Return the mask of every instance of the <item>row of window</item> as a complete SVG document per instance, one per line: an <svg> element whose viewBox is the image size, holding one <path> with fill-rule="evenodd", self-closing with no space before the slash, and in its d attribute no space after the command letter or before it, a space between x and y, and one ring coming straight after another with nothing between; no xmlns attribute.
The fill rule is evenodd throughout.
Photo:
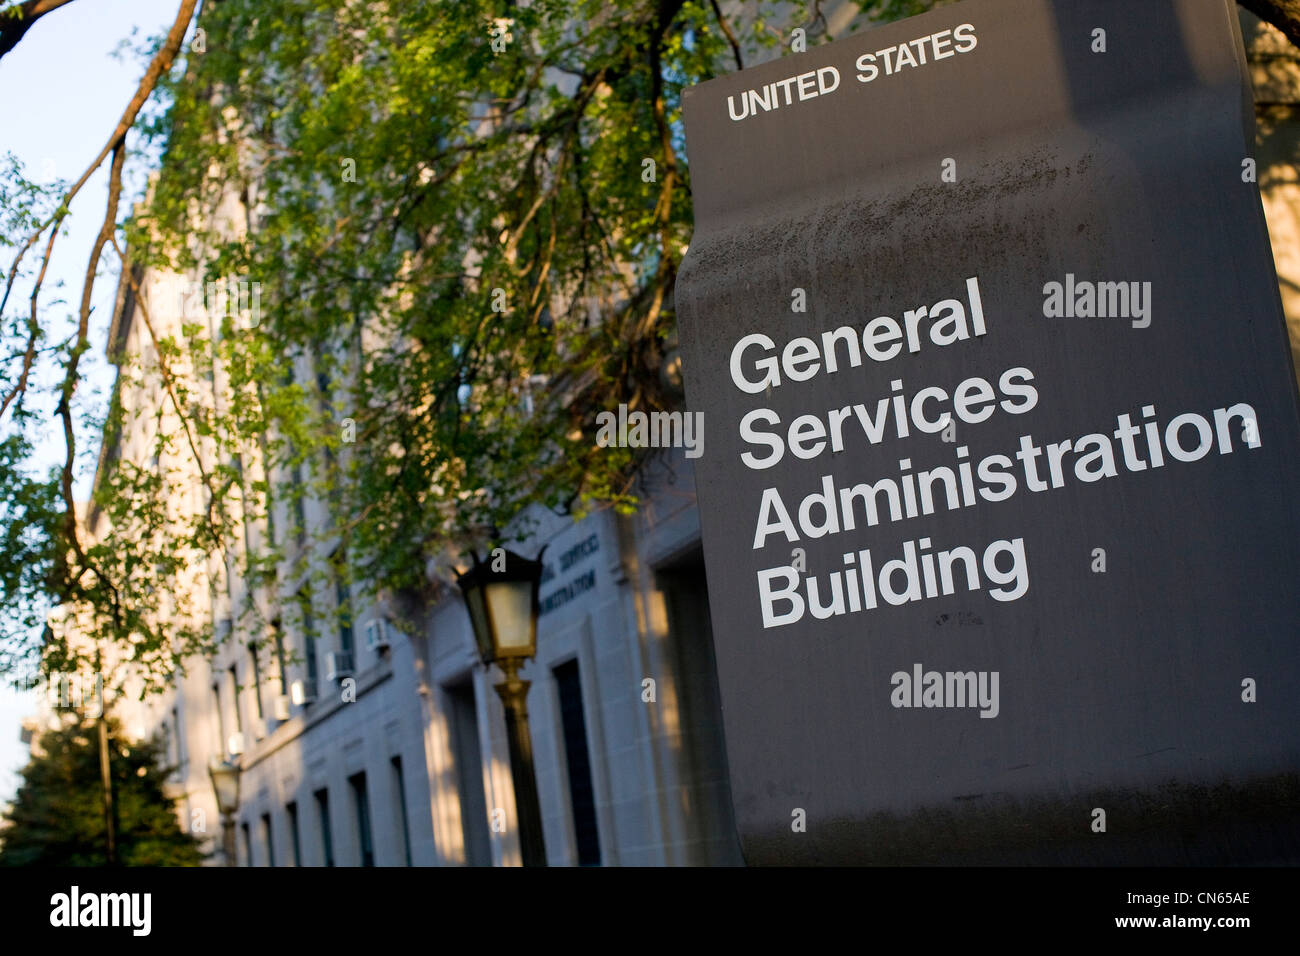
<svg viewBox="0 0 1300 956"><path fill-rule="evenodd" d="M356 859L337 861L335 850L334 830L329 787L312 792L312 820L303 822L296 799L285 804L285 820L290 840L287 856L276 846L271 812L262 813L257 824L263 866L304 866L302 825L315 826L322 855L310 865L356 865L367 867L375 865L374 835L370 796L365 771L347 778L350 823L354 827ZM395 803L393 817L405 866L412 866L409 819L401 757L393 756L390 763ZM244 865L252 865L254 858L254 836L251 820L241 822Z"/></svg>
<svg viewBox="0 0 1300 956"><path fill-rule="evenodd" d="M568 781L577 863L583 866L601 865L601 853L591 761L584 712L582 685L578 660L571 659L553 667ZM484 792L474 685L467 680L443 686L451 732L452 759L455 766L466 863L470 865L489 865L491 861L491 842L488 829L489 816Z"/></svg>
<svg viewBox="0 0 1300 956"><path fill-rule="evenodd" d="M300 596L304 638L303 653L305 672L303 703L310 703L317 696L319 675L316 648L315 624L308 601ZM258 653L254 645L248 646L248 663L252 678L252 693L256 718L260 722L266 721L263 693L263 675ZM244 732L243 710L241 701L238 663L231 663L226 672L233 717L233 731L240 734ZM278 672L279 695L287 701L290 697L286 652L282 629L274 630L274 650ZM353 665L355 650L352 624L346 619L340 622L339 645L341 652L337 657L344 672L350 672ZM213 681L212 692L220 739L219 751L224 753L227 748L227 722L220 682ZM339 582L337 599L344 607L350 599L347 583ZM276 719L285 719L285 713L276 713Z"/></svg>
<svg viewBox="0 0 1300 956"><path fill-rule="evenodd" d="M576 658L556 665L552 671L557 698L578 865L600 865L601 855L590 755L585 724L582 683ZM482 865L491 863L490 838L487 831L488 814L483 789L474 687L469 681L444 686L452 732L453 759L457 775L467 863ZM336 865L329 788L312 793L311 821L302 821L297 800L284 806L290 846L277 849L271 812L241 823L244 861L253 861L255 839L268 865L303 865L302 846L303 825L314 826L323 852L320 865ZM348 777L349 820L354 827L359 858L343 865L374 866L373 829L365 772ZM398 828L406 866L411 864L409 820L401 758L392 757L392 791L396 796L392 816ZM236 665L231 665L227 672L234 708L236 732L243 732ZM174 759L179 766L185 761L178 710L173 707L171 731L175 741ZM219 683L211 686L221 735L225 739L225 722ZM254 683L260 711L260 674L254 669Z"/></svg>
<svg viewBox="0 0 1300 956"><path fill-rule="evenodd" d="M351 673L355 659L355 645L351 605L351 589L345 572L337 564L333 566L334 598L338 614L338 651L335 657L336 670ZM314 700L318 692L317 630L310 591L303 586L294 599L302 630L305 673L302 704ZM296 521L295 540L300 550L306 547L302 465L298 464L290 470L290 479L295 488L292 497ZM278 665L280 696L288 701L290 697L282 629L277 624L274 633L274 648ZM260 662L255 648L250 644L249 651L257 719L265 720L261 686ZM235 732L243 733L238 690L237 667L231 664ZM225 576L226 595L231 607L235 605L234 582L235 576L228 566ZM245 554L254 554L250 536L251 522L243 521ZM272 511L266 515L266 533L272 543L277 539ZM235 454L231 463L243 487L243 465L241 455ZM222 716L219 687L214 684L218 715ZM319 382L324 394L329 395L329 380L321 378ZM233 623L227 618L222 623L228 635ZM326 448L326 457L333 464L333 452ZM226 737L223 726L221 748L224 753ZM292 365L288 372L292 382ZM337 553L329 557L332 564Z"/></svg>

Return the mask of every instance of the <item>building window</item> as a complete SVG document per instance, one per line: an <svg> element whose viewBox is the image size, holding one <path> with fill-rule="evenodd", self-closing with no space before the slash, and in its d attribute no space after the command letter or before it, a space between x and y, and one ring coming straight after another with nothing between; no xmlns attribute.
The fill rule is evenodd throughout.
<svg viewBox="0 0 1300 956"><path fill-rule="evenodd" d="M309 699L316 696L318 683L318 666L316 650L317 636L310 592L305 589L298 593L298 600L302 621L303 643L303 652L305 660L307 690Z"/></svg>
<svg viewBox="0 0 1300 956"><path fill-rule="evenodd" d="M264 813L261 818L264 846L266 854L267 866L275 867L275 857L272 830L271 817L269 813Z"/></svg>
<svg viewBox="0 0 1300 956"><path fill-rule="evenodd" d="M553 671L558 692L568 774L571 805L579 866L600 865L599 837L583 706L579 666L576 659L557 666Z"/></svg>
<svg viewBox="0 0 1300 956"><path fill-rule="evenodd" d="M227 606L233 608L235 604L233 594L233 581L234 575L232 569L238 566L238 557L233 552L233 547L222 562L222 569L224 580Z"/></svg>
<svg viewBox="0 0 1300 956"><path fill-rule="evenodd" d="M301 868L302 864L298 817L298 807L295 800L286 805L291 841L293 865Z"/></svg>
<svg viewBox="0 0 1300 956"><path fill-rule="evenodd" d="M281 697L289 695L289 688L287 682L287 670L283 634L280 618L278 616L273 623L273 632L278 673L279 693Z"/></svg>
<svg viewBox="0 0 1300 956"><path fill-rule="evenodd" d="M257 649L255 643L249 643L248 649L253 677L253 685L256 715L259 721L264 719L263 703L261 696L260 668Z"/></svg>
<svg viewBox="0 0 1300 956"><path fill-rule="evenodd" d="M290 492L295 522L294 531L295 544L300 551L306 546L306 517L304 497L305 493L303 471L302 464L298 463L292 467L291 476L292 485Z"/></svg>
<svg viewBox="0 0 1300 956"><path fill-rule="evenodd" d="M316 379L320 394L320 410L331 417L335 417L332 401L333 391L332 383L325 365L325 356L318 352L313 357L313 362L316 368ZM340 493L340 484L337 478L339 461L334 449L327 444L323 449L325 464L325 486L330 502L338 502Z"/></svg>
<svg viewBox="0 0 1300 956"><path fill-rule="evenodd" d="M171 733L174 740L174 752L173 757L178 776L183 773L186 758L183 738L181 734L179 707L173 707L171 711L172 720Z"/></svg>
<svg viewBox="0 0 1300 956"><path fill-rule="evenodd" d="M253 864L253 851L250 832L250 828L248 822L242 822L241 827L244 847L245 865L251 867Z"/></svg>
<svg viewBox="0 0 1300 956"><path fill-rule="evenodd" d="M369 805L364 772L349 778L353 799L358 832L360 852L360 865L364 867L374 867L374 858Z"/></svg>
<svg viewBox="0 0 1300 956"><path fill-rule="evenodd" d="M313 793L317 808L324 860L324 866L329 867L334 867L334 860L331 831L331 825L329 809L328 790L322 789Z"/></svg>
<svg viewBox="0 0 1300 956"><path fill-rule="evenodd" d="M243 730L239 693L239 684L236 664L231 664L228 670L228 673L232 699L234 720L235 733L242 734Z"/></svg>
<svg viewBox="0 0 1300 956"><path fill-rule="evenodd" d="M470 680L444 688L451 718L453 758L457 783L466 865L482 866L491 865L491 843L484 787L474 686Z"/></svg>
<svg viewBox="0 0 1300 956"><path fill-rule="evenodd" d="M336 567L335 572L336 609L338 614L339 628L339 649L350 657L353 653L354 645L350 588L342 568Z"/></svg>
<svg viewBox="0 0 1300 956"><path fill-rule="evenodd" d="M242 458L241 454L234 454L231 464L236 475L236 486L239 490L243 512L241 519L245 556L250 559L254 552L251 543L250 531L251 523L247 518L248 502L244 494L243 480L244 476Z"/></svg>
<svg viewBox="0 0 1300 956"><path fill-rule="evenodd" d="M227 741L226 728L219 684L214 682L211 687L217 724L218 738L216 752L223 755L227 753Z"/></svg>
<svg viewBox="0 0 1300 956"><path fill-rule="evenodd" d="M677 740L683 768L679 781L692 809L685 821L683 853L677 859L690 864L723 865L743 864L731 800L706 579L702 550L697 548L684 558L655 570L656 583L663 593L667 627L667 649L674 666L680 734Z"/></svg>
<svg viewBox="0 0 1300 956"><path fill-rule="evenodd" d="M404 778L401 757L396 755L390 759L393 772L393 784L395 791L399 823L405 862L408 867L412 865L411 849L408 811L404 786Z"/></svg>

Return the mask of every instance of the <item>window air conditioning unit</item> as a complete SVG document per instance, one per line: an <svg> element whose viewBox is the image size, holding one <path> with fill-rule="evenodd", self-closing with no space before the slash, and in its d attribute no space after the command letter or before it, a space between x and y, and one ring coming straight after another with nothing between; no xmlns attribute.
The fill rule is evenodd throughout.
<svg viewBox="0 0 1300 956"><path fill-rule="evenodd" d="M297 706L302 706L314 702L316 698L316 690L314 681L296 680L291 686L291 699L293 704Z"/></svg>
<svg viewBox="0 0 1300 956"><path fill-rule="evenodd" d="M285 695L278 695L274 698L273 707L273 712L274 718L278 721L286 721L290 719L290 698Z"/></svg>
<svg viewBox="0 0 1300 956"><path fill-rule="evenodd" d="M381 617L370 621L365 625L364 634L365 645L368 649L377 653L386 650L390 647L390 640L386 621Z"/></svg>
<svg viewBox="0 0 1300 956"><path fill-rule="evenodd" d="M231 756L238 756L244 753L245 747L245 740L243 732L237 732L230 735L228 739L228 751Z"/></svg>
<svg viewBox="0 0 1300 956"><path fill-rule="evenodd" d="M326 680L335 681L352 676L353 672L352 654L348 652L328 652L326 656L325 671Z"/></svg>

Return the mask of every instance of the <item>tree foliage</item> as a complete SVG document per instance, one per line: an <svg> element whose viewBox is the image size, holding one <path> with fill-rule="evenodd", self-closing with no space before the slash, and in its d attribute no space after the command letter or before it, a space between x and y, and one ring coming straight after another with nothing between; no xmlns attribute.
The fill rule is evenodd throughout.
<svg viewBox="0 0 1300 956"><path fill-rule="evenodd" d="M574 515L596 507L635 508L640 451L597 446L594 416L623 404L653 412L681 403L672 287L691 234L690 173L680 118L683 88L744 65L743 50L787 44L796 25L816 43L828 26L819 2L722 4L713 0L475 0L359 3L354 0L208 0L196 20L203 42L180 47L196 4L181 0L173 29L150 49L149 70L100 157L120 185L129 128L163 159L146 201L124 219L113 191L70 331L40 294L44 260L82 180L53 191L33 185L14 164L0 168L0 249L14 258L0 310L0 520L7 543L0 557L0 664L28 652L63 670L93 670L107 647L156 687L216 640L202 598L243 581L240 630L258 638L273 619L299 616L298 582L334 589L321 575L355 579L354 600L370 589L422 595L430 562L525 531L518 519L531 505ZM72 484L97 461L76 439L101 425L79 385L90 295L102 251L129 262L122 281L139 306L152 354L124 356L104 426L106 451L90 507L77 511ZM147 292L147 276L167 270L210 282L231 279L258 290L256 316ZM923 13L936 0L878 0L860 5L869 21ZM52 470L33 454L59 420L66 454ZM145 434L152 461L116 457L117 439ZM40 630L49 604L62 604L69 627ZM28 303L8 296L17 276L36 288ZM331 567L310 564L309 554L330 554Z"/></svg>
<svg viewBox="0 0 1300 956"><path fill-rule="evenodd" d="M680 89L715 74L731 53L710 4L684 2L541 2L519 7L484 2L360 5L333 0L225 1L207 12L208 50L174 88L163 173L150 205L133 225L134 249L173 264L260 283L263 316L252 329L229 323L210 340L199 334L178 348L213 345L229 378L229 403L191 409L205 435L245 462L260 456L269 472L305 469L337 518L325 535L347 538L348 560L368 578L397 588L419 586L426 562L453 541L490 538L531 503L561 510L633 502L631 453L594 445L594 414L621 402L648 409L671 407L680 399L673 377L660 374L673 349L672 284L691 232L689 190L680 129ZM194 236L196 211L214 208L233 191L250 209L248 229ZM265 516L268 488L244 488L244 507ZM300 356L295 377L287 375L286 357ZM345 441L345 421L355 425L355 442Z"/></svg>
<svg viewBox="0 0 1300 956"><path fill-rule="evenodd" d="M77 631L120 648L144 673L166 675L212 643L211 628L187 601L196 571L216 594L233 578L246 585L240 630L256 637L281 613L286 589L306 575L339 575L361 583L351 591L424 591L428 563L464 546L500 539L530 504L565 512L635 505L636 453L595 445L594 416L621 403L653 411L680 403L671 288L691 231L689 184L680 120L681 89L733 67L738 30L771 45L780 41L757 3L752 20L725 26L713 2L548 0L518 6L491 2L360 4L343 0L225 0L207 5L199 20L205 43L160 79L166 110L140 124L164 157L146 203L104 243L131 263L123 273L154 347L150 356L124 355L105 430L110 453L117 437L145 433L154 452L151 464L108 455L88 514L103 519L86 542L69 525L68 467L58 474L65 524L50 528L53 589ZM198 312L140 285L163 271L257 287L260 315L223 314L209 295ZM54 630L42 652L68 669L86 669L89 653ZM68 371L88 343L75 337L58 352ZM328 520L305 528L312 500L327 503ZM309 566L311 537L334 567ZM200 508L179 507L202 484Z"/></svg>
<svg viewBox="0 0 1300 956"><path fill-rule="evenodd" d="M106 659L125 680L132 669L147 681L170 676L190 653L205 646L206 633L184 605L187 591L169 590L157 571L174 570L199 551L186 551L173 534L159 535L166 523L141 495L113 496L112 488L147 489L153 478L110 467L96 507L109 518L107 533L87 538L88 509L74 499L76 481L96 463L91 440L104 420L83 384L84 358L91 349L92 294L105 251L120 248L118 214L129 131L151 114L146 105L174 63L197 0L181 0L174 24L153 50L140 82L99 154L73 183L36 183L10 155L0 165L0 245L9 260L0 297L0 439L5 451L0 456L0 514L6 546L0 553L0 660L13 678L30 678L36 669L74 672L99 669ZM108 203L90 254L76 307L46 289L51 256L69 215L70 203L105 162L109 171ZM23 28L62 4L40 2L1 9L6 29L25 17ZM54 610L67 627L46 626ZM122 418L116 413L107 424L109 435ZM52 458L61 436L61 461ZM111 518L121 515L128 519L115 526Z"/></svg>
<svg viewBox="0 0 1300 956"><path fill-rule="evenodd" d="M39 755L35 753L22 773L23 781L6 819L0 866L102 866L106 864L104 807L98 737L93 720L42 734ZM164 782L170 770L162 768L165 748L159 740L135 743L124 740L115 721L109 724L109 764L116 806L118 859L121 864L136 866L196 866L202 859L196 839L181 830L173 801L164 794Z"/></svg>

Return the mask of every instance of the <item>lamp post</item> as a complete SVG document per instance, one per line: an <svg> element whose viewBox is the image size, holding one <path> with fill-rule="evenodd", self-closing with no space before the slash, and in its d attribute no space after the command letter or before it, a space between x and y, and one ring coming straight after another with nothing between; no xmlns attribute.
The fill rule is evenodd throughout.
<svg viewBox="0 0 1300 956"><path fill-rule="evenodd" d="M519 671L525 661L535 655L537 622L539 611L538 595L543 567L541 552L536 560L530 560L505 550L488 563L480 562L475 554L471 568L456 577L465 599L478 649L485 666L497 663L506 677L496 688L504 706L523 866L547 866L525 698L531 682L519 678Z"/></svg>
<svg viewBox="0 0 1300 956"><path fill-rule="evenodd" d="M235 815L238 809L240 793L240 769L237 763L232 760L219 761L214 757L209 767L209 771L222 820L223 838L223 849L227 866L236 866Z"/></svg>

